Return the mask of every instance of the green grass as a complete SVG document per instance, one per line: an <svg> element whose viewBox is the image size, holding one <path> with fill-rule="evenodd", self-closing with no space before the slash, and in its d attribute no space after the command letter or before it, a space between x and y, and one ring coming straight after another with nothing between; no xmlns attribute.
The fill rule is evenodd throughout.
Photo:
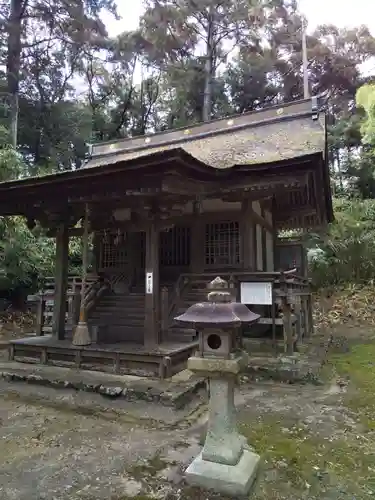
<svg viewBox="0 0 375 500"><path fill-rule="evenodd" d="M279 492L280 498L284 498L290 488L296 497L321 498L325 494L324 498L333 498L337 489L345 495L341 498L371 498L375 491L375 428L375 344L355 345L349 353L332 355L329 360L331 372L348 381L348 391L343 397L344 411L346 406L365 432L345 428L345 424L337 424L338 433L334 436L327 435L318 427L315 431L292 416L283 419L267 414L254 423L242 423L240 427L241 432L263 459L263 478L270 477L268 481L260 480L254 500L278 498L275 492Z"/></svg>
<svg viewBox="0 0 375 500"><path fill-rule="evenodd" d="M350 353L346 354L335 355L331 357L330 361L337 374L342 377L348 379L350 385L347 396L345 399L345 403L350 409L356 413L367 430L371 431L375 431L375 343L369 344L360 344L352 346Z"/></svg>
<svg viewBox="0 0 375 500"><path fill-rule="evenodd" d="M267 483L262 480L262 487L266 488L258 498L267 498L266 494L274 493L276 484L281 490L285 486L301 493L308 490L311 495L318 495L325 488L333 488L342 484L346 484L352 494L359 494L369 486L368 482L371 474L370 469L374 462L373 448L369 447L365 448L363 441L346 439L334 440L311 433L297 422L280 421L269 417L254 425L242 424L239 430L247 437L248 441L261 456L263 464L263 476L267 476L267 471L276 471L275 480Z"/></svg>

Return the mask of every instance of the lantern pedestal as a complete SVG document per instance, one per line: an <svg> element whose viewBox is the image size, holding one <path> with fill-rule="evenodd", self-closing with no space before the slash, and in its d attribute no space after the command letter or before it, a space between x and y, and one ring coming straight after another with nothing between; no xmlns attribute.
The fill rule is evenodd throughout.
<svg viewBox="0 0 375 500"><path fill-rule="evenodd" d="M209 379L210 392L208 428L204 446L202 451L185 472L186 479L189 484L206 488L230 495L247 495L255 479L260 457L247 446L245 438L238 433L236 426L236 414L234 402L234 391L236 379L243 365L247 360L247 356L239 350L242 343L240 327L242 323L252 324L257 322L261 316L250 311L246 305L234 302L227 282L218 277L208 284L207 302L192 305L186 312L174 319L185 324L192 324L199 332L199 355L188 359L188 368L199 375Z"/></svg>
<svg viewBox="0 0 375 500"><path fill-rule="evenodd" d="M231 466L209 461L203 459L201 454L194 460L185 473L186 480L191 485L198 486L202 488L209 489L228 495L247 495L251 488L256 477L259 460L259 456L251 451L244 449L240 459L237 465Z"/></svg>
<svg viewBox="0 0 375 500"><path fill-rule="evenodd" d="M238 433L236 426L236 412L234 402L234 393L236 377L247 357L238 354L230 359L204 358L193 357L188 360L188 368L198 374L209 378L210 394L208 428L205 443L202 451L185 472L186 481L190 484L232 495L244 495L248 493L255 479L260 457L247 446L245 438Z"/></svg>

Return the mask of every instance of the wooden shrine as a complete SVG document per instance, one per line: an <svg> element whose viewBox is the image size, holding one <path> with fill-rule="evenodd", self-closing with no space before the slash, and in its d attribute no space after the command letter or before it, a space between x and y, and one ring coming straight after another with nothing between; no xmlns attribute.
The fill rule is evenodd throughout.
<svg viewBox="0 0 375 500"><path fill-rule="evenodd" d="M196 346L196 332L176 324L173 318L204 296L206 283L218 275L228 280L238 300L261 309L262 319L276 343L278 323L283 326L284 335L281 340L289 354L311 329L311 301L307 277L288 267L280 268L276 256L277 235L280 230L317 228L333 220L327 153L325 114L317 98L313 98L259 111L147 136L92 145L89 159L84 168L40 177L0 183L0 214L4 216L19 215L26 217L30 230L37 224L41 224L56 241L56 268L53 288L38 296L39 325L37 336L12 341L10 355L13 359L72 365L83 368L112 370L118 373L141 373L166 377L182 369ZM91 344L86 346L72 345L72 333L77 323L80 300L80 280L68 277L69 237L82 234L81 222L87 209L95 264L84 291L83 304L86 312Z"/></svg>

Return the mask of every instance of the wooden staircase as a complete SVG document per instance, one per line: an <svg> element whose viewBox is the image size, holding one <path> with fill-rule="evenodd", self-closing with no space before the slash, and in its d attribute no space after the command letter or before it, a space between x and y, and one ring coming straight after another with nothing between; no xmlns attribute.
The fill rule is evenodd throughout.
<svg viewBox="0 0 375 500"><path fill-rule="evenodd" d="M88 320L89 326L93 336L93 340L99 343L113 343L127 341L142 344L144 333L144 318L145 294L142 287L133 287L130 293L118 293L110 292L100 298L90 312ZM206 292L197 286L189 285L184 289L174 307L171 308L168 323L168 327L162 334L162 342L183 343L191 343L197 340L197 331L180 324L174 320L174 317L179 315L186 311L188 307L205 299Z"/></svg>
<svg viewBox="0 0 375 500"><path fill-rule="evenodd" d="M123 341L127 341L141 344L143 343L144 321L144 306L145 298L144 293L134 292L129 293L110 293L101 297L89 316L89 326L95 337L96 332L96 342L114 343Z"/></svg>
<svg viewBox="0 0 375 500"><path fill-rule="evenodd" d="M175 308L172 312L170 319L171 326L168 330L167 335L168 339L177 341L178 342L193 342L197 340L197 331L189 328L175 321L174 318L184 313L191 306L199 302L205 301L207 293L204 289L193 283L187 285L182 292L177 303Z"/></svg>

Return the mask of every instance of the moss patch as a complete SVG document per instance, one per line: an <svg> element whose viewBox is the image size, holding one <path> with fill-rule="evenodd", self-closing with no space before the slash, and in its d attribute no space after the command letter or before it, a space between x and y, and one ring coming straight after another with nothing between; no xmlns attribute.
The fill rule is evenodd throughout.
<svg viewBox="0 0 375 500"><path fill-rule="evenodd" d="M261 456L263 461L263 472L261 482L258 486L258 499L271 498L279 488L280 493L289 488L295 493L310 494L309 498L314 498L324 492L341 487L345 493L362 495L357 498L365 498L371 489L369 485L369 479L374 473L370 471L374 463L373 447L365 446L364 440L358 440L327 438L314 434L298 422L276 420L270 417L265 420L259 422L254 425L241 424L241 432L247 437L249 442Z"/></svg>
<svg viewBox="0 0 375 500"><path fill-rule="evenodd" d="M353 346L350 352L330 355L327 374L334 374L344 386L348 384L347 390L336 403L342 406L343 413L350 411L350 415L359 424L357 429L338 422L334 425L336 429L333 433L324 432L323 426L312 426L298 418L298 415L273 415L269 413L249 423L243 422L240 426L241 433L262 457L263 464L256 493L252 498L259 500L278 498L328 498L354 498L363 499L375 497L375 344L363 344ZM365 432L360 432L363 427Z"/></svg>
<svg viewBox="0 0 375 500"><path fill-rule="evenodd" d="M151 459L142 463L135 464L132 468L128 470L129 475L135 479L140 481L155 477L156 475L167 467L175 464L174 462L168 461L161 458L161 451L159 450Z"/></svg>
<svg viewBox="0 0 375 500"><path fill-rule="evenodd" d="M330 361L337 374L345 379L349 382L349 389L345 398L345 404L358 415L358 417L365 426L366 430L371 431L375 431L375 343L370 343L366 344L359 344L352 346L350 354L340 354L332 356Z"/></svg>

